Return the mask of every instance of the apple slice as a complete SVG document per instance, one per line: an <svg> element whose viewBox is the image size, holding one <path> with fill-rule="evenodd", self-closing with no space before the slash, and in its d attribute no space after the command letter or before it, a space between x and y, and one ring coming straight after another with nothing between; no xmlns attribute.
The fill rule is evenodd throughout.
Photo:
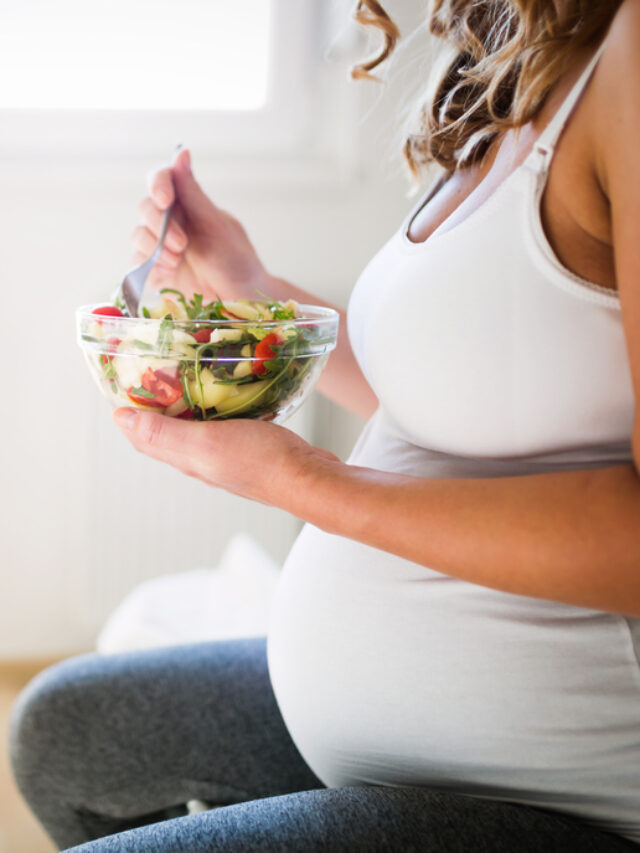
<svg viewBox="0 0 640 853"><path fill-rule="evenodd" d="M200 373L200 383L195 378L188 382L189 391L192 399L200 408L205 409L213 407L219 408L220 404L235 390L235 386L224 384L217 382L210 370L203 368Z"/></svg>
<svg viewBox="0 0 640 853"><path fill-rule="evenodd" d="M233 393L229 394L227 397L216 404L217 411L222 414L230 413L233 414L240 414L259 402L263 392L270 383L268 379L239 386L226 386L233 389Z"/></svg>

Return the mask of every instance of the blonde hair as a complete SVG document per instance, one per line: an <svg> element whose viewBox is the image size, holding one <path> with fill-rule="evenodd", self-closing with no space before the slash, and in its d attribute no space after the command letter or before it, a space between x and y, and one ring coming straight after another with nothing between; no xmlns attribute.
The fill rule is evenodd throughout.
<svg viewBox="0 0 640 853"><path fill-rule="evenodd" d="M563 0L561 12L553 0L431 0L428 19L429 31L447 42L451 51L444 74L430 81L430 90L421 96L417 132L408 134L402 149L413 177L419 177L423 166L435 161L449 171L479 161L500 132L526 124L536 115L553 85L584 49L597 43L604 34L622 0ZM354 16L359 23L379 29L385 38L380 54L352 68L352 77L375 79L370 72L391 55L400 35L398 28L377 0L358 0Z"/></svg>

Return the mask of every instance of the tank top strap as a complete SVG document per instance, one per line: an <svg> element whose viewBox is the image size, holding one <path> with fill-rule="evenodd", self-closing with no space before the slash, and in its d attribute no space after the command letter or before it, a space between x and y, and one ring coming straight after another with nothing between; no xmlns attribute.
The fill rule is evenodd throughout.
<svg viewBox="0 0 640 853"><path fill-rule="evenodd" d="M537 139L530 154L526 159L525 163L535 169L540 171L548 169L558 140L572 112L580 98L604 50L607 39L605 38L600 45L584 70L548 124Z"/></svg>

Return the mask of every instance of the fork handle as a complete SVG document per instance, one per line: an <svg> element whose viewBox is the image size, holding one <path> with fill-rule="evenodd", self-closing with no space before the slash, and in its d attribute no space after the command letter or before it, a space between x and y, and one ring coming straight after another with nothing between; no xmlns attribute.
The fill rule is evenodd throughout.
<svg viewBox="0 0 640 853"><path fill-rule="evenodd" d="M161 253L166 235L169 225L174 203L172 203L164 212L161 224L160 232L156 246L149 260L151 260L154 264L156 262Z"/></svg>

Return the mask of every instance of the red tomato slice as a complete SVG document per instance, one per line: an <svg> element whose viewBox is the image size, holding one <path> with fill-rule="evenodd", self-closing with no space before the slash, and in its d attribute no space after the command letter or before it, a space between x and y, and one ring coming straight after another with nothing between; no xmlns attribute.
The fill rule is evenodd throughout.
<svg viewBox="0 0 640 853"><path fill-rule="evenodd" d="M155 395L155 404L163 407L171 405L182 397L182 387L175 371L163 370L153 371L149 366L142 377L141 384L144 389Z"/></svg>
<svg viewBox="0 0 640 853"><path fill-rule="evenodd" d="M155 371L156 376L171 384L175 385L177 387L181 387L180 376L178 366L173 367L164 367Z"/></svg>
<svg viewBox="0 0 640 853"><path fill-rule="evenodd" d="M131 393L133 386L127 390L127 396L135 403L141 406L155 408L164 408L164 405L158 401L152 398L145 397Z"/></svg>
<svg viewBox="0 0 640 853"><path fill-rule="evenodd" d="M260 341L256 345L254 353L254 360L252 363L252 373L255 375L262 375L266 372L265 361L272 359L278 355L271 347L283 343L283 341L277 334L272 332L267 335Z"/></svg>
<svg viewBox="0 0 640 853"><path fill-rule="evenodd" d="M156 397L162 406L170 406L179 400L182 396L182 388L177 388L162 380L158 380L156 386Z"/></svg>
<svg viewBox="0 0 640 853"><path fill-rule="evenodd" d="M175 416L177 419L190 420L194 420L195 417L193 413L190 409L186 410L180 414Z"/></svg>
<svg viewBox="0 0 640 853"><path fill-rule="evenodd" d="M203 328L197 331L193 336L199 343L205 343L210 341L211 334L211 330Z"/></svg>
<svg viewBox="0 0 640 853"><path fill-rule="evenodd" d="M156 380L155 373L150 366L148 367L143 375L141 380L141 384L143 388L151 393L155 393L154 388L155 378Z"/></svg>
<svg viewBox="0 0 640 853"><path fill-rule="evenodd" d="M123 317L124 315L122 311L118 307L114 305L106 305L98 307L91 312L93 314L107 316L112 316Z"/></svg>
<svg viewBox="0 0 640 853"><path fill-rule="evenodd" d="M223 308L219 311L222 315L228 317L226 318L242 321L246 321L245 318L240 317L232 312L225 308Z"/></svg>

